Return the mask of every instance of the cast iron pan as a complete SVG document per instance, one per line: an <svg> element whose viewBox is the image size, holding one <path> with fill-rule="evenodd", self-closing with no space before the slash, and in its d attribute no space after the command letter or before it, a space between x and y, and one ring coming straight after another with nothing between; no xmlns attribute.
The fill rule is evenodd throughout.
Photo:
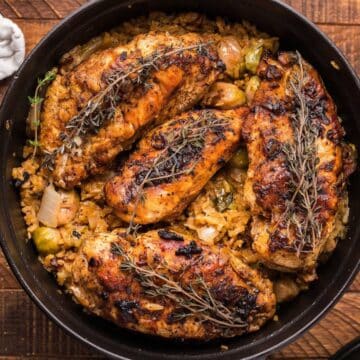
<svg viewBox="0 0 360 360"><path fill-rule="evenodd" d="M60 56L76 45L84 42L103 31L135 16L148 14L151 10L160 10L168 12L187 11L203 12L210 16L222 16L234 21L249 20L263 30L280 37L282 49L298 49L316 68L322 76L329 91L334 98L348 134L348 139L359 147L360 141L360 94L359 79L336 47L311 23L293 10L277 1L263 0L178 0L138 0L132 1L111 0L107 1L96 1L86 5L67 18L44 38L28 57L10 85L0 111L1 128L0 141L0 216L1 244L7 259L16 277L37 305L52 319L69 333L106 355L120 359L232 359L260 357L292 341L316 321L336 302L359 268L360 248L359 236L360 228L360 192L358 172L352 176L350 190L350 224L347 238L340 243L330 260L319 269L319 280L313 283L310 289L288 304L280 307L278 322L271 321L258 332L238 338L204 343L185 343L163 340L159 338L137 334L121 329L103 320L86 315L69 297L58 293L56 282L41 266L31 242L25 243L25 225L21 214L18 195L11 183L11 169L19 164L25 139L25 119L29 108L27 96L33 93L37 79L58 62ZM336 61L341 70L335 70L330 64L331 59ZM228 345L229 351L220 352L220 344Z"/></svg>

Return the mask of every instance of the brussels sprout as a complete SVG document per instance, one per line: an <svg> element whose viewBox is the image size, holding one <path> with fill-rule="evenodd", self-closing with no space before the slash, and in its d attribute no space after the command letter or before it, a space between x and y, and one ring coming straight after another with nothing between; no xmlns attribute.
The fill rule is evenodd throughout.
<svg viewBox="0 0 360 360"><path fill-rule="evenodd" d="M216 196L213 200L214 204L216 208L219 212L223 212L228 209L231 208L232 202L233 204L234 196L233 189L230 183L225 180L215 188L215 196Z"/></svg>
<svg viewBox="0 0 360 360"><path fill-rule="evenodd" d="M60 250L60 245L61 237L60 232L56 229L51 228L47 227L39 227L33 232L32 237L35 245L40 254L45 255L50 254L54 254Z"/></svg>
<svg viewBox="0 0 360 360"><path fill-rule="evenodd" d="M240 148L231 159L230 161L230 165L236 168L244 169L248 167L248 156L247 152L245 148Z"/></svg>
<svg viewBox="0 0 360 360"><path fill-rule="evenodd" d="M260 85L260 79L259 77L255 75L250 78L246 84L245 92L248 104L249 103L252 101L252 100L256 91Z"/></svg>
<svg viewBox="0 0 360 360"><path fill-rule="evenodd" d="M245 65L247 70L254 74L255 74L261 58L263 51L263 46L258 44L254 44L256 45L251 46L247 52L245 56Z"/></svg>
<svg viewBox="0 0 360 360"><path fill-rule="evenodd" d="M203 105L216 107L222 109L229 109L237 107L243 105L246 101L246 94L235 85L230 83L222 82L216 82L211 88L209 92L205 97L202 102Z"/></svg>

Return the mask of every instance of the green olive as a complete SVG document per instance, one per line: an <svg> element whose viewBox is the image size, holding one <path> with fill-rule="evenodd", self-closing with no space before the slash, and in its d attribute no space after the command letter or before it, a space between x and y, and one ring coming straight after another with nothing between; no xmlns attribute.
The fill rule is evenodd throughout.
<svg viewBox="0 0 360 360"><path fill-rule="evenodd" d="M249 103L251 103L255 93L260 85L260 79L259 77L255 75L250 78L246 84L245 91L246 96L248 104Z"/></svg>
<svg viewBox="0 0 360 360"><path fill-rule="evenodd" d="M51 228L47 227L39 227L33 232L32 237L35 245L40 254L45 255L50 254L54 254L60 250L60 245L61 237L60 232L56 229Z"/></svg>
<svg viewBox="0 0 360 360"><path fill-rule="evenodd" d="M247 152L245 148L240 148L230 160L230 165L236 168L244 169L248 167L248 156Z"/></svg>
<svg viewBox="0 0 360 360"><path fill-rule="evenodd" d="M255 74L261 58L263 51L263 46L258 44L254 44L256 45L251 46L247 52L245 56L245 61L246 69L252 73Z"/></svg>

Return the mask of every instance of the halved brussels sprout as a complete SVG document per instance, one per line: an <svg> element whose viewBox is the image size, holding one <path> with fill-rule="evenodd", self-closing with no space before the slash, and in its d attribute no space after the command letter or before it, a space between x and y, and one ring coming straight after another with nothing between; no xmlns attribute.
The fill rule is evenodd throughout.
<svg viewBox="0 0 360 360"><path fill-rule="evenodd" d="M43 255L53 254L59 251L60 249L61 236L59 230L48 227L38 227L32 234L33 241L39 253Z"/></svg>
<svg viewBox="0 0 360 360"><path fill-rule="evenodd" d="M222 82L216 82L211 88L207 95L204 98L202 102L203 105L216 107L222 109L228 109L235 108L242 105L246 102L246 94L235 85L230 83Z"/></svg>
<svg viewBox="0 0 360 360"><path fill-rule="evenodd" d="M260 85L260 78L257 76L255 75L251 77L246 84L245 91L247 102L250 103L253 99L255 93L259 87Z"/></svg>
<svg viewBox="0 0 360 360"><path fill-rule="evenodd" d="M213 200L214 204L216 208L219 212L223 212L228 209L231 208L234 198L233 188L230 183L225 180L215 188L215 197Z"/></svg>
<svg viewBox="0 0 360 360"><path fill-rule="evenodd" d="M245 56L245 65L247 70L254 74L256 73L263 51L263 46L259 44L253 44L248 50Z"/></svg>

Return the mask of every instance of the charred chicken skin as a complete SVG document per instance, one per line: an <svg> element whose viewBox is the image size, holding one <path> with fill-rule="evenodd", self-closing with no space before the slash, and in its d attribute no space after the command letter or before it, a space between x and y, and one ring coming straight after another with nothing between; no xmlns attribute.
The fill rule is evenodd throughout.
<svg viewBox="0 0 360 360"><path fill-rule="evenodd" d="M130 146L155 119L160 122L190 108L197 102L225 68L218 56L214 37L192 33L176 36L165 33L149 33L135 37L129 44L112 48L96 53L79 65L71 72L58 76L48 89L43 109L41 123L40 142L45 155L45 162L53 171L55 184L64 188L72 188L89 175L99 173L122 151Z"/></svg>
<svg viewBox="0 0 360 360"><path fill-rule="evenodd" d="M141 234L132 245L120 231L98 235L85 241L74 259L72 275L68 287L77 301L88 310L125 328L169 338L198 339L206 340L221 336L228 337L254 331L275 314L275 298L271 282L263 277L255 270L238 260L232 258L221 248L204 246L190 234L172 229L160 229Z"/></svg>
<svg viewBox="0 0 360 360"><path fill-rule="evenodd" d="M202 110L185 113L157 127L144 136L139 143L137 148L120 170L120 174L109 181L105 187L105 194L108 204L114 208L117 214L122 220L139 224L148 224L166 220L171 220L180 215L187 206L201 190L218 169L224 165L232 156L238 145L240 138L242 123L248 113L248 108L239 108L235 110L220 111L216 110Z"/></svg>
<svg viewBox="0 0 360 360"><path fill-rule="evenodd" d="M253 100L251 113L245 122L243 131L249 154L249 166L245 188L245 195L253 213L251 233L253 238L253 248L267 265L289 271L313 268L327 239L335 229L338 205L342 195L342 184L350 171L343 169L345 149L342 144L344 132L338 118L333 100L327 92L319 75L298 53L280 53L277 59L268 56L264 57L258 68L258 74L262 81Z"/></svg>

